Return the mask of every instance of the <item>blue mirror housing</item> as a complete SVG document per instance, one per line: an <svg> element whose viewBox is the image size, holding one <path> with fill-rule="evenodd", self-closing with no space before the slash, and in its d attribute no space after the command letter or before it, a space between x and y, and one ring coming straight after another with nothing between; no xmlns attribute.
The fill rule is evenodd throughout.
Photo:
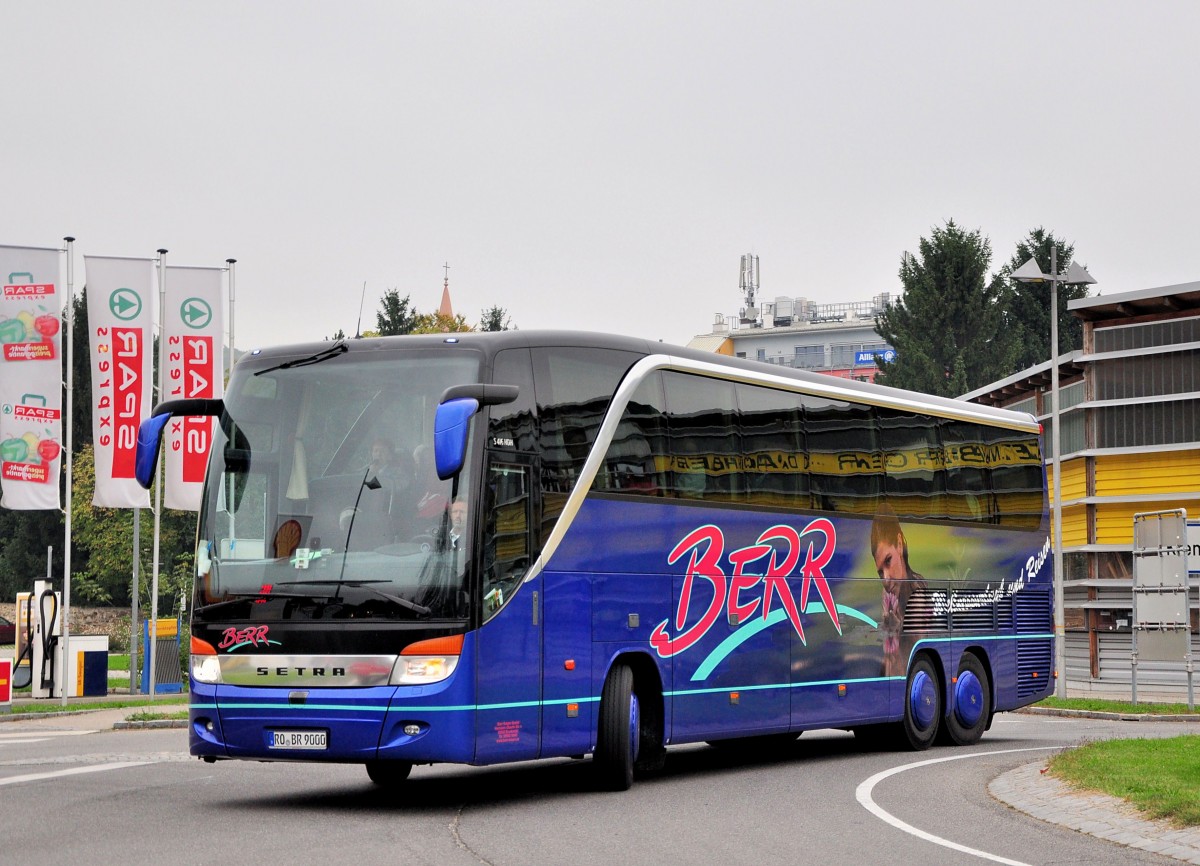
<svg viewBox="0 0 1200 866"><path fill-rule="evenodd" d="M460 472L465 460L470 418L479 410L480 402L472 397L456 397L442 403L437 407L434 423L434 441L435 465L439 479L444 480L451 478Z"/></svg>
<svg viewBox="0 0 1200 866"><path fill-rule="evenodd" d="M159 454L162 432L173 415L169 412L155 415L141 422L139 426L135 454L135 479L146 490L151 487Z"/></svg>

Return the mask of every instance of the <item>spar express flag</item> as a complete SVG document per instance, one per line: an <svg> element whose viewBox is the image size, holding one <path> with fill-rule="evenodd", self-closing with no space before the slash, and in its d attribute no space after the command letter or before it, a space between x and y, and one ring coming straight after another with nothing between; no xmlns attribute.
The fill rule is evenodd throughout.
<svg viewBox="0 0 1200 866"><path fill-rule="evenodd" d="M85 262L92 385L92 420L96 481L93 505L101 507L149 508L149 494L136 482L134 470L138 425L151 410L152 386L154 263L153 259L84 256Z"/></svg>
<svg viewBox="0 0 1200 866"><path fill-rule="evenodd" d="M223 396L222 342L224 323L222 312L222 268L166 267L164 314L164 345L160 355L160 392L163 400L218 398ZM163 503L168 508L199 511L203 483L216 422L211 416L173 417L164 432L163 444L166 473Z"/></svg>
<svg viewBox="0 0 1200 866"><path fill-rule="evenodd" d="M60 509L59 481L62 449L61 413L63 370L61 347L61 302L60 251L56 249L0 246L0 412L0 505L13 510Z"/></svg>

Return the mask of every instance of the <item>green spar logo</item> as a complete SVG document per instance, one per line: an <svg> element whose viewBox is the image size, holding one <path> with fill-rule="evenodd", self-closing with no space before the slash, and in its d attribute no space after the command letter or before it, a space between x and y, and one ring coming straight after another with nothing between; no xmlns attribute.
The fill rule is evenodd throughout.
<svg viewBox="0 0 1200 866"><path fill-rule="evenodd" d="M109 309L116 318L126 322L135 319L140 315L142 308L142 301L140 295L134 290L123 286L111 292L108 302Z"/></svg>
<svg viewBox="0 0 1200 866"><path fill-rule="evenodd" d="M190 328L199 330L205 328L211 323L213 316L212 308L204 299L192 297L185 300L180 307L180 316L183 324Z"/></svg>

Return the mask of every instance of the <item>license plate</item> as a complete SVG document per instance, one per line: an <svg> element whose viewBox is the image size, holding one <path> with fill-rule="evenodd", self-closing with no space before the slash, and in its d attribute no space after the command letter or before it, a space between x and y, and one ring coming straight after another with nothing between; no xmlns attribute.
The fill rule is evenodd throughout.
<svg viewBox="0 0 1200 866"><path fill-rule="evenodd" d="M270 749L305 750L325 750L327 746L327 732L322 730L278 730L270 732L271 738Z"/></svg>

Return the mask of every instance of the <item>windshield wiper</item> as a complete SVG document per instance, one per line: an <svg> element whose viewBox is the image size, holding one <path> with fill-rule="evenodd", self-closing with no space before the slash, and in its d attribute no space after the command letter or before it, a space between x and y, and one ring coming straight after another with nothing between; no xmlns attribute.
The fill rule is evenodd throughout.
<svg viewBox="0 0 1200 866"><path fill-rule="evenodd" d="M349 586L365 590L423 616L427 616L432 613L432 609L405 598L388 593L369 585L373 583L387 583L387 580L356 580L328 579L322 580L288 581L275 583L276 586L287 585L320 585Z"/></svg>
<svg viewBox="0 0 1200 866"><path fill-rule="evenodd" d="M348 351L348 345L343 341L339 341L333 346L306 357L289 361L255 372L254 376L260 376L278 370L310 365L319 363L342 354Z"/></svg>

